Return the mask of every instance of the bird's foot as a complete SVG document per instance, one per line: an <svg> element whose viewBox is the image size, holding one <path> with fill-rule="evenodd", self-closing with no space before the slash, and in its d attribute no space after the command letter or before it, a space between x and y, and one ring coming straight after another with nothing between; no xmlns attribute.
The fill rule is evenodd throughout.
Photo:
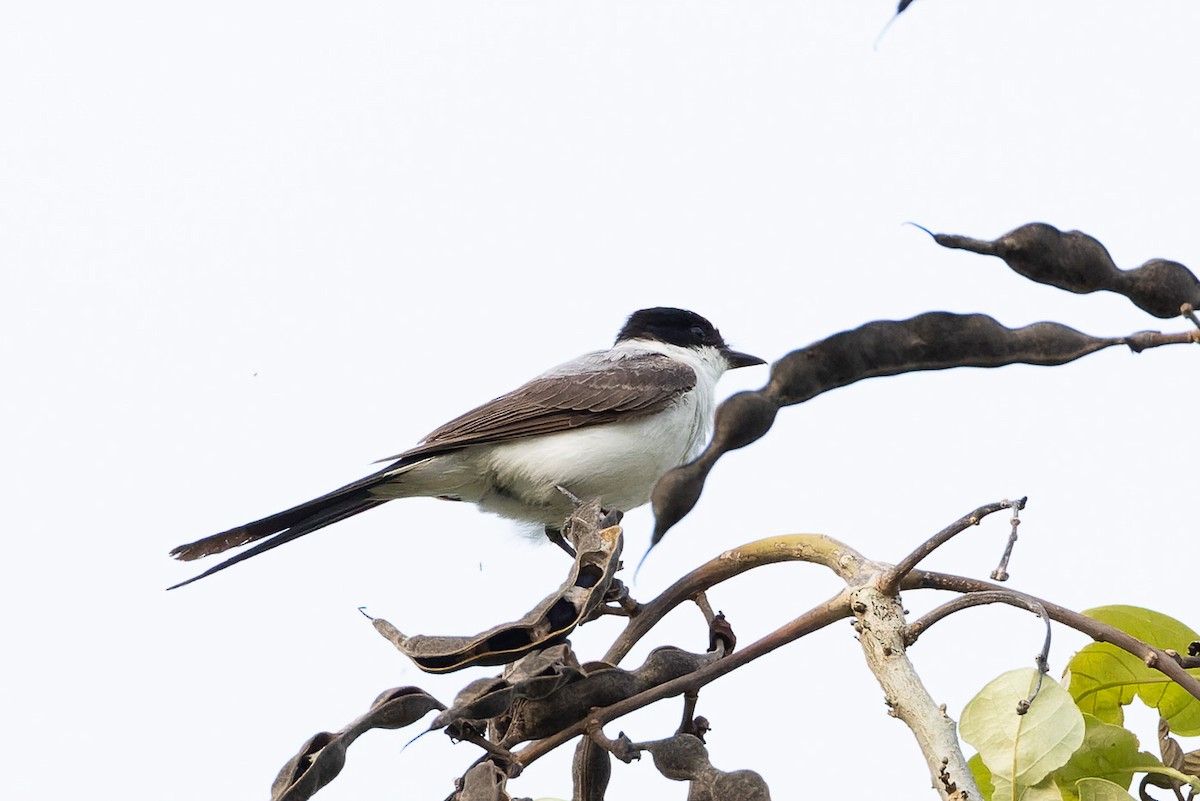
<svg viewBox="0 0 1200 801"><path fill-rule="evenodd" d="M574 560L577 555L575 548L568 543L561 530L547 525L544 529L545 536L549 541L563 550Z"/></svg>

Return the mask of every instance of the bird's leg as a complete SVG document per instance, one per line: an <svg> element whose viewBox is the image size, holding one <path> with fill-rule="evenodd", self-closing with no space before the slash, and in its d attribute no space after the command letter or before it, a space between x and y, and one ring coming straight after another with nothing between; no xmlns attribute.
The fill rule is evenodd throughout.
<svg viewBox="0 0 1200 801"><path fill-rule="evenodd" d="M574 560L577 556L577 551L566 539L561 528L546 526L544 530L548 540L562 549ZM555 488L567 497L577 511L584 506L585 502L563 485L559 484ZM565 525L571 525L572 520L568 519Z"/></svg>
<svg viewBox="0 0 1200 801"><path fill-rule="evenodd" d="M601 517L599 523L599 528L606 528L619 524L623 517L624 512L618 509L609 509L601 507L600 512ZM559 484L555 488L568 497L577 510L584 505L584 501L563 485Z"/></svg>
<svg viewBox="0 0 1200 801"><path fill-rule="evenodd" d="M544 531L545 535L548 540L563 550L574 560L577 555L576 550L568 543L562 533L561 529L549 526L545 526Z"/></svg>
<svg viewBox="0 0 1200 801"><path fill-rule="evenodd" d="M571 490L560 484L557 484L555 488L569 499L576 508L583 506L585 502L571 491Z"/></svg>

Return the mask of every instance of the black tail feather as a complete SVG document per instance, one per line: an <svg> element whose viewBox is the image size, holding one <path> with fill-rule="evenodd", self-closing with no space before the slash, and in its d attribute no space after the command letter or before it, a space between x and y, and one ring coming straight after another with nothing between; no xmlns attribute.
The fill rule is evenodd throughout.
<svg viewBox="0 0 1200 801"><path fill-rule="evenodd" d="M190 543L178 546L171 550L170 556L183 561L190 561L225 551L278 533L302 524L311 518L319 517L328 509L339 507L349 501L365 499L368 493L364 490L353 494L335 493L320 497L262 519L215 534Z"/></svg>
<svg viewBox="0 0 1200 801"><path fill-rule="evenodd" d="M225 569L237 563L267 551L319 529L348 518L387 502L386 498L371 497L364 491L314 513L310 503L226 532L175 549L171 555L184 559L192 559L212 553L217 553L232 547L269 536L267 540L226 560L198 575L166 588L170 590L181 587ZM188 556L180 555L211 540L215 544L223 544L227 538L229 543L221 547ZM300 519L295 518L301 509L308 515ZM238 535L244 538L237 542Z"/></svg>
<svg viewBox="0 0 1200 801"><path fill-rule="evenodd" d="M342 508L347 505L377 499L369 492L372 488L394 479L406 465L406 460L400 460L377 472L299 505L250 523L176 547L170 551L170 556L185 561L190 561L226 551L317 520L330 511ZM322 526L316 526L306 530L311 531ZM320 525L329 525L330 521Z"/></svg>

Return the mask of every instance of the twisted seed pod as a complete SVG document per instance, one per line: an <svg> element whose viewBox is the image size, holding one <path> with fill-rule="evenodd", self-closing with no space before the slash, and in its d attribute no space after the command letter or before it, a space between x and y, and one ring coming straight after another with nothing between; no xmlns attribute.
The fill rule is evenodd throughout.
<svg viewBox="0 0 1200 801"><path fill-rule="evenodd" d="M572 518L567 534L574 544L577 554L569 577L556 592L548 596L518 621L497 625L484 632L469 636L406 636L384 618L375 618L371 621L377 631L411 659L421 670L432 673L453 672L470 666L510 664L524 656L563 641L602 602L618 567L622 544L621 528L617 526L597 527L608 522L596 500L581 507Z"/></svg>
<svg viewBox="0 0 1200 801"><path fill-rule="evenodd" d="M1138 307L1154 316L1165 319L1179 316L1182 303L1189 303L1194 307L1200 307L1200 280L1181 263L1162 259L1153 259L1134 269L1122 270L1116 266L1106 248L1094 238L1079 231L1063 232L1046 223L1028 223L992 241L947 234L931 234L936 242L943 246L1002 258L1012 270L1031 280L1080 294L1105 290L1124 295Z"/></svg>
<svg viewBox="0 0 1200 801"><path fill-rule="evenodd" d="M706 747L701 740L690 734L678 734L665 740L634 744L637 749L650 751L655 767L668 779L691 782L688 797L690 801L770 801L769 789L761 776L752 770L722 771L711 765Z"/></svg>
<svg viewBox="0 0 1200 801"><path fill-rule="evenodd" d="M658 481L651 499L656 521L651 548L696 505L708 474L722 454L749 444L768 432L780 407L804 402L822 393L867 378L964 366L997 367L1011 364L1060 365L1113 345L1125 344L1137 350L1157 344L1152 335L1110 338L1094 337L1056 323L1044 322L1011 330L987 315L932 312L902 321L876 321L836 335L790 353L772 365L770 379L763 389L738 393L723 402L717 410L713 437L706 448L693 462L670 471Z"/></svg>
<svg viewBox="0 0 1200 801"><path fill-rule="evenodd" d="M619 668L597 669L577 681L565 684L544 697L526 699L498 744L509 749L519 743L550 736L584 718L595 708L608 706L676 678L692 673L720 658L717 652L698 654L669 646L663 646L651 652L641 666L631 671Z"/></svg>
<svg viewBox="0 0 1200 801"><path fill-rule="evenodd" d="M578 744L572 761L573 793L573 801L603 801L611 776L612 768L610 754L588 737L583 737Z"/></svg>
<svg viewBox="0 0 1200 801"><path fill-rule="evenodd" d="M486 761L475 765L464 775L461 789L453 796L454 801L510 801L511 797L505 790L507 775L493 763Z"/></svg>
<svg viewBox="0 0 1200 801"><path fill-rule="evenodd" d="M347 749L361 734L373 729L397 729L411 724L433 709L445 709L444 705L418 687L402 687L386 691L378 696L372 704L370 710L336 733L322 732L308 739L300 750L280 771L272 785L271 801L305 801L336 777L344 767Z"/></svg>

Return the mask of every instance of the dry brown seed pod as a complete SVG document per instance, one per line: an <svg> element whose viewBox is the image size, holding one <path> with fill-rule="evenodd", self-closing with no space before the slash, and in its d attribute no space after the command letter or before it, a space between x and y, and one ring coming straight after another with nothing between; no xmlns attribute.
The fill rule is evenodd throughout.
<svg viewBox="0 0 1200 801"><path fill-rule="evenodd" d="M370 710L336 733L322 732L308 739L300 750L281 770L272 784L271 801L305 801L336 777L344 766L347 748L362 734L374 728L395 729L409 725L434 709L445 709L444 705L417 687L403 687L386 691L378 696L372 704Z"/></svg>
<svg viewBox="0 0 1200 801"><path fill-rule="evenodd" d="M695 671L718 658L714 653L696 654L666 645L651 652L642 666L632 671L617 668L591 673L576 681L564 685L554 693L542 699L530 699L523 703L510 731L505 735L501 743L505 747L512 747L521 742L547 737L581 720L594 708L608 706L638 693Z"/></svg>
<svg viewBox="0 0 1200 801"><path fill-rule="evenodd" d="M967 366L991 368L1018 363L1046 366L1064 364L1113 345L1134 345L1130 337L1097 338L1056 323L1043 322L1011 330L987 315L929 312L903 321L876 321L845 331L788 354L772 365L768 384L761 390L742 392L730 397L718 408L713 439L695 461L667 472L657 483L651 499L656 521L651 547L696 506L709 472L724 452L743 447L764 435L770 428L779 407L805 402L827 391L870 378Z"/></svg>
<svg viewBox="0 0 1200 801"><path fill-rule="evenodd" d="M1105 247L1098 240L1080 231L1062 231L1046 223L1028 223L990 241L949 234L933 234L935 241L942 246L998 257L1004 260L1013 271L1031 280L1079 294L1108 291L1123 295L1140 308L1157 317L1167 319L1179 316L1182 304L1200 305L1200 280L1182 264L1164 259L1151 259L1139 267L1128 270L1118 269Z"/></svg>
<svg viewBox="0 0 1200 801"><path fill-rule="evenodd" d="M462 786L454 797L455 801L510 801L511 797L507 792L505 788L507 777L496 765L488 761L477 763L467 771L463 779Z"/></svg>
<svg viewBox="0 0 1200 801"><path fill-rule="evenodd" d="M588 737L582 737L573 756L572 771L574 792L572 801L603 801L611 777L612 767L610 754Z"/></svg>
<svg viewBox="0 0 1200 801"><path fill-rule="evenodd" d="M577 551L569 576L556 592L549 595L518 621L495 626L479 634L466 636L406 636L385 619L375 618L372 622L375 628L424 671L434 673L452 672L469 666L510 664L527 655L560 643L602 603L614 575L619 566L623 539L619 525L600 529L585 526L577 513L569 533ZM594 521L601 520L599 504L592 507Z"/></svg>
<svg viewBox="0 0 1200 801"><path fill-rule="evenodd" d="M770 801L769 789L761 776L752 770L722 771L711 765L706 746L692 734L678 734L664 740L636 744L637 748L650 751L656 768L668 779L692 782L688 797L689 801Z"/></svg>

